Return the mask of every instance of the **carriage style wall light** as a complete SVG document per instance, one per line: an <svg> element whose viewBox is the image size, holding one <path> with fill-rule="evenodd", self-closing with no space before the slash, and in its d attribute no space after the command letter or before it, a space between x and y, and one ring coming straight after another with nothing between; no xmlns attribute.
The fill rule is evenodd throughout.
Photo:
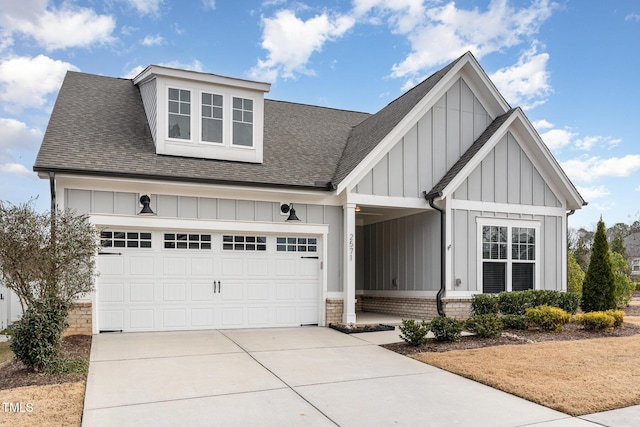
<svg viewBox="0 0 640 427"><path fill-rule="evenodd" d="M286 220L286 222L299 222L300 220L297 216L295 212L295 210L292 203L288 204L290 205L284 204L281 205L281 212L285 214L288 213L290 214Z"/></svg>

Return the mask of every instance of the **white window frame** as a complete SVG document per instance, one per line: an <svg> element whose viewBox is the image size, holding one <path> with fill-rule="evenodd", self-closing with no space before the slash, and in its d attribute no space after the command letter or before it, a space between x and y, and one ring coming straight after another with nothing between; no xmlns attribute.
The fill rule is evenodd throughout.
<svg viewBox="0 0 640 427"><path fill-rule="evenodd" d="M482 245L483 227L488 226L492 226L507 227L507 258L504 262L506 263L506 291L512 292L512 266L513 262L520 262L520 260L513 260L512 255L512 232L513 228L531 228L535 230L535 248L534 273L534 289L540 289L540 280L541 248L542 242L540 230L541 230L541 222L537 220L532 220L491 217L476 217L477 245L476 251L477 257L477 281L476 290L482 293L483 289L483 251Z"/></svg>
<svg viewBox="0 0 640 427"><path fill-rule="evenodd" d="M255 133L256 125L256 100L250 97L246 97L242 95L231 95L229 102L229 124L230 128L228 145L227 143L224 144L231 147L241 149L255 149L256 139ZM233 124L236 122L244 124L249 124L243 121L238 121L234 120L233 115L235 109L233 105L234 98L242 99L243 107L242 111L244 116L244 101L249 99L252 103L252 108L251 113L252 117L251 126L251 145L234 144Z"/></svg>
<svg viewBox="0 0 640 427"><path fill-rule="evenodd" d="M225 133L230 124L224 122L228 121L229 112L227 106L227 102L228 94L221 93L220 91L206 90L202 90L198 92L199 98L199 108L198 112L199 126L198 133L199 131L199 138L198 143L208 145L222 146L229 145L225 142L226 137ZM205 141L203 138L203 123L204 119L219 120L208 117L204 117L202 113L203 105L202 98L204 94L214 96L218 96L222 97L222 119L220 119L222 123L222 139L220 142L210 141ZM211 108L216 108L212 106Z"/></svg>
<svg viewBox="0 0 640 427"><path fill-rule="evenodd" d="M190 143L194 141L194 136L193 138L195 128L194 127L194 113L193 115L194 107L194 90L190 88L169 84L166 88L166 111L165 118L166 122L165 126L166 136L167 139L173 142L186 143ZM190 128L189 131L190 134L188 139L171 137L169 135L170 131L169 124L169 116L176 113L170 113L169 103L172 102L169 98L169 93L171 89L182 91L188 91L190 94L190 99L189 104L190 108L189 121ZM198 106L200 106L201 102L198 102Z"/></svg>

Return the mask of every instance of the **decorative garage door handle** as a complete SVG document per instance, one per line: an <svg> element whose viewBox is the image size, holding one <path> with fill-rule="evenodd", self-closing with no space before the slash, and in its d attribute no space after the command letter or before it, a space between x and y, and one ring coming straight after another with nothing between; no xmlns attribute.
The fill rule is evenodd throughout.
<svg viewBox="0 0 640 427"><path fill-rule="evenodd" d="M221 281L214 281L213 283L214 289L214 293L221 293ZM217 289L216 291L216 287L217 285Z"/></svg>
<svg viewBox="0 0 640 427"><path fill-rule="evenodd" d="M98 252L98 255L122 255L122 253L118 252Z"/></svg>
<svg viewBox="0 0 640 427"><path fill-rule="evenodd" d="M317 256L301 256L302 259L319 259L319 257Z"/></svg>

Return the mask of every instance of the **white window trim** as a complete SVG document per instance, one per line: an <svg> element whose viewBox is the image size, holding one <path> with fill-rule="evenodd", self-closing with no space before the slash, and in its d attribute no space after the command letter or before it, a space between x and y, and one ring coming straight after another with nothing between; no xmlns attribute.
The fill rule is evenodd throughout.
<svg viewBox="0 0 640 427"><path fill-rule="evenodd" d="M215 91L211 90L200 90L198 93L199 112L198 117L198 125L199 137L197 143L204 145L209 145L221 147L225 146L226 133L228 132L228 124L226 122L228 116L227 105L226 105L229 94L224 93L218 90ZM222 109L223 113L222 120L222 142L206 141L203 140L203 128L202 123L203 119L211 119L207 117L202 116L202 106L203 108L202 98L203 94L208 94L222 96Z"/></svg>
<svg viewBox="0 0 640 427"><path fill-rule="evenodd" d="M540 232L541 228L541 222L537 220L516 219L497 217L476 217L477 246L476 250L477 258L477 276L476 291L483 293L482 275L483 271L482 242L482 230L484 226L498 226L507 227L507 253L508 257L506 261L507 267L507 272L506 291L512 292L512 265L513 261L512 256L512 228L534 228L536 238L535 245L534 280L534 289L540 289L540 271L541 257L540 259L542 241Z"/></svg>
<svg viewBox="0 0 640 427"><path fill-rule="evenodd" d="M165 130L166 139L174 143L190 144L194 142L194 116L193 112L194 110L193 106L194 92L191 88L189 88L177 85L168 84L166 87L165 96L165 105L166 109L165 116ZM169 91L172 89L186 91L190 92L190 113L189 117L190 119L190 135L189 139L177 138L173 138L169 136L169 115L174 113L170 113L169 104L170 103L169 96Z"/></svg>
<svg viewBox="0 0 640 427"><path fill-rule="evenodd" d="M229 135L230 135L229 139L228 144L224 144L231 147L235 149L246 149L255 150L256 140L256 102L257 100L252 97L247 97L243 95L236 95L230 94L229 97ZM233 130L233 125L235 121L233 119L233 98L238 98L244 100L252 100L252 120L251 124L252 130L252 145L250 146L242 145L233 143L234 139ZM243 121L238 123L244 123Z"/></svg>

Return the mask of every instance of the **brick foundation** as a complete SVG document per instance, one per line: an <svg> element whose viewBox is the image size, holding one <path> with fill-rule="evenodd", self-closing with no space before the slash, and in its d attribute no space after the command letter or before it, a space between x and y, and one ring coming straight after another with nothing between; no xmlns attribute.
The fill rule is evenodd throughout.
<svg viewBox="0 0 640 427"><path fill-rule="evenodd" d="M343 307L344 303L342 299L326 299L326 326L332 323L341 323L343 316Z"/></svg>
<svg viewBox="0 0 640 427"><path fill-rule="evenodd" d="M63 336L76 335L92 335L92 302L78 302L70 312L68 316L68 320L69 326L63 334Z"/></svg>
<svg viewBox="0 0 640 427"><path fill-rule="evenodd" d="M370 296L360 295L358 299L362 301L362 311L367 312L375 312L399 316L407 318L423 319L429 321L438 315L436 302L436 298L418 298L388 297ZM465 319L469 317L471 312L471 298L442 298L443 309L447 317L459 319Z"/></svg>

